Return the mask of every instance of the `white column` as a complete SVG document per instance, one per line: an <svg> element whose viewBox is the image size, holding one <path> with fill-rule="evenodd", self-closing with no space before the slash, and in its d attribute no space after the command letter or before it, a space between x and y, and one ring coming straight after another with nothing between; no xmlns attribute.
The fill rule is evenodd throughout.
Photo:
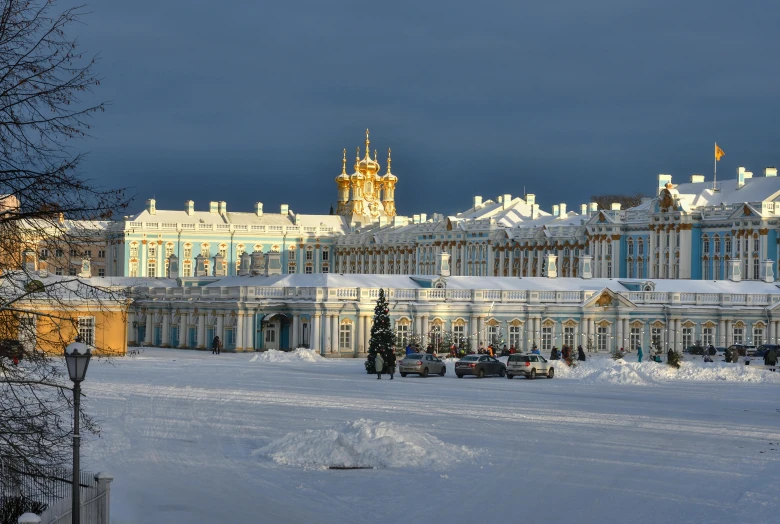
<svg viewBox="0 0 780 524"><path fill-rule="evenodd" d="M224 334L224 314L220 313L217 317L216 335L219 336L221 342L224 348L225 339Z"/></svg>
<svg viewBox="0 0 780 524"><path fill-rule="evenodd" d="M729 346L733 344L733 333L731 320L726 320L725 323L726 346Z"/></svg>
<svg viewBox="0 0 780 524"><path fill-rule="evenodd" d="M369 343L371 334L371 330L373 323L373 319L371 315L365 315L364 318L365 324L363 346L364 344L364 352L368 352Z"/></svg>
<svg viewBox="0 0 780 524"><path fill-rule="evenodd" d="M623 319L618 319L617 324L617 332L616 336L617 340L616 348L618 349L620 348L627 349L623 343Z"/></svg>
<svg viewBox="0 0 780 524"><path fill-rule="evenodd" d="M477 318L475 315L471 315L469 325L469 335L471 343L471 348L475 350L478 348L478 344L477 333L478 329Z"/></svg>
<svg viewBox="0 0 780 524"><path fill-rule="evenodd" d="M777 321L772 320L771 322L770 320L770 338L769 343L774 344L776 344L777 334L777 329L778 325Z"/></svg>
<svg viewBox="0 0 780 524"><path fill-rule="evenodd" d="M416 314L414 317L414 321L415 325L414 330L415 334L419 335L420 337L420 342L422 345L422 317Z"/></svg>
<svg viewBox="0 0 780 524"><path fill-rule="evenodd" d="M255 337L254 314L253 312L246 312L244 319L244 344L243 346L245 351L253 351L255 348Z"/></svg>
<svg viewBox="0 0 780 524"><path fill-rule="evenodd" d="M152 312L148 310L146 316L146 324L144 344L149 347L152 343L153 323L153 316Z"/></svg>
<svg viewBox="0 0 780 524"><path fill-rule="evenodd" d="M185 311L181 311L180 314L179 340L179 347L186 347L188 342L187 339L188 334L187 330L188 326L187 319L188 313Z"/></svg>
<svg viewBox="0 0 780 524"><path fill-rule="evenodd" d="M726 345L726 334L725 321L721 319L718 322L717 334L716 339L716 346Z"/></svg>
<svg viewBox="0 0 780 524"><path fill-rule="evenodd" d="M300 314L294 314L293 316L291 328L291 334L290 338L291 342L291 348L296 349L299 344L300 320Z"/></svg>
<svg viewBox="0 0 780 524"><path fill-rule="evenodd" d="M163 312L162 325L162 334L161 343L164 347L170 345L170 325L169 325L171 313L167 311Z"/></svg>
<svg viewBox="0 0 780 524"><path fill-rule="evenodd" d="M244 325L244 316L243 312L237 312L236 316L235 339L236 337L235 347L236 351L243 351L244 345L244 338L245 334Z"/></svg>
<svg viewBox="0 0 780 524"><path fill-rule="evenodd" d="M484 327L484 316L481 315L477 317L477 328L478 338L477 349L480 344L485 345L484 340L485 340Z"/></svg>
<svg viewBox="0 0 780 524"><path fill-rule="evenodd" d="M598 350L596 338L595 326L595 322L593 318L588 318L588 335L589 339L592 339L593 347L593 352Z"/></svg>
<svg viewBox="0 0 780 524"><path fill-rule="evenodd" d="M339 335L339 319L338 315L333 315L331 319L331 326L332 348L332 352L336 353L340 352Z"/></svg>
<svg viewBox="0 0 780 524"><path fill-rule="evenodd" d="M313 351L318 352L320 347L321 336L320 329L320 315L315 313L311 317L312 319L310 335L310 347Z"/></svg>
<svg viewBox="0 0 780 524"><path fill-rule="evenodd" d="M427 314L423 314L421 318L422 332L422 344L424 349L429 342L429 318Z"/></svg>
<svg viewBox="0 0 780 524"><path fill-rule="evenodd" d="M206 314L199 310L198 317L197 342L197 348L206 348L205 333L205 322Z"/></svg>
<svg viewBox="0 0 780 524"><path fill-rule="evenodd" d="M332 315L324 314L324 329L325 327L324 342L323 353L332 353L334 346L332 339L332 330L331 332L332 324Z"/></svg>
<svg viewBox="0 0 780 524"><path fill-rule="evenodd" d="M127 320L126 333L128 342L133 342L137 344L136 335L137 332L135 327L133 325L136 317L134 312L128 310L127 315Z"/></svg>

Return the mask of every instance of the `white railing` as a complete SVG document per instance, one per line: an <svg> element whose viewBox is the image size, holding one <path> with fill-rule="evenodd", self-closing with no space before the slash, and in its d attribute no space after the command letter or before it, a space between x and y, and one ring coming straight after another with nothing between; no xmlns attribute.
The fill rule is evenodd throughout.
<svg viewBox="0 0 780 524"><path fill-rule="evenodd" d="M453 290L449 290L449 298L455 300L467 300L471 299L471 294L472 296L471 290L465 289L455 289Z"/></svg>
<svg viewBox="0 0 780 524"><path fill-rule="evenodd" d="M82 481L80 488L80 516L81 524L110 524L110 485L114 478L101 472L94 476L94 481L86 484ZM40 516L42 524L72 524L72 509L71 496L67 496L50 504Z"/></svg>
<svg viewBox="0 0 780 524"><path fill-rule="evenodd" d="M696 301L696 293L681 293L680 296L680 301L682 302L691 303L695 303Z"/></svg>
<svg viewBox="0 0 780 524"><path fill-rule="evenodd" d="M731 303L734 304L741 304L746 303L746 295L742 294L732 294L731 297Z"/></svg>
<svg viewBox="0 0 780 524"><path fill-rule="evenodd" d="M446 298L446 290L444 289L430 289L428 292L428 298L433 299L442 299Z"/></svg>
<svg viewBox="0 0 780 524"><path fill-rule="evenodd" d="M709 294L698 294L699 298L702 303L719 303L720 301L720 295L712 293L707 293Z"/></svg>
<svg viewBox="0 0 780 524"><path fill-rule="evenodd" d="M484 292L484 298L487 300L500 300L501 298L501 291L499 290L488 290Z"/></svg>
<svg viewBox="0 0 780 524"><path fill-rule="evenodd" d="M577 291L565 291L561 293L561 300L566 301L582 301L582 296L581 292Z"/></svg>
<svg viewBox="0 0 780 524"><path fill-rule="evenodd" d="M539 294L539 300L542 301L546 301L553 300L553 302L556 298L556 292L554 291L541 291Z"/></svg>
<svg viewBox="0 0 780 524"><path fill-rule="evenodd" d="M269 287L258 287L255 291L255 296L264 297L280 297L285 296L285 288L277 287L279 288Z"/></svg>
<svg viewBox="0 0 780 524"><path fill-rule="evenodd" d="M357 299L358 297L357 288L338 288L336 291L336 297L346 299Z"/></svg>

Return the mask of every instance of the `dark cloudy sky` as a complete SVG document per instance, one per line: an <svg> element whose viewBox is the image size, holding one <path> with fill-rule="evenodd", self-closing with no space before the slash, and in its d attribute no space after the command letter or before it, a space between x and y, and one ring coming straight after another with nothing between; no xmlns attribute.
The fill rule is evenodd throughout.
<svg viewBox="0 0 780 524"><path fill-rule="evenodd" d="M471 196L534 193L544 209L563 201L573 210L596 192L652 192L657 173L671 173L678 182L697 172L712 177L714 140L727 152L718 167L721 175L731 178L740 164L757 173L780 162L780 27L780 3L771 1L680 0L556 0L532 1L396 0L383 2L326 0L274 1L135 0L128 2L94 2L83 26L76 28L83 49L101 54L98 70L105 78L96 96L113 104L97 118L84 175L111 186L129 186L139 210L145 199L155 195L159 208L181 208L189 198L202 210L209 200L226 200L230 210L248 210L258 200L270 211L287 202L298 213L326 213L336 198L334 179L341 171L341 149L347 147L350 166L369 126L384 169L387 146L393 148L393 172L400 178L396 195L399 214L450 212L471 206Z"/></svg>

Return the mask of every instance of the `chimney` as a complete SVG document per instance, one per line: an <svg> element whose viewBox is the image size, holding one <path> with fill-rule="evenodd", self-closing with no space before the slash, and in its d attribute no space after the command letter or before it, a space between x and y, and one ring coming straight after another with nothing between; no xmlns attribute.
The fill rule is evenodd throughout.
<svg viewBox="0 0 780 524"><path fill-rule="evenodd" d="M526 194L526 198L525 199L527 204L530 205L534 205L535 203L535 194Z"/></svg>
<svg viewBox="0 0 780 524"><path fill-rule="evenodd" d="M579 274L582 279L590 279L593 277L592 270L592 255L580 255L580 263Z"/></svg>
<svg viewBox="0 0 780 524"><path fill-rule="evenodd" d="M765 282L770 283L774 282L773 263L772 259L766 259L761 262L761 279Z"/></svg>
<svg viewBox="0 0 780 524"><path fill-rule="evenodd" d="M586 204L581 204L580 214L583 216L587 216L588 214L588 205Z"/></svg>
<svg viewBox="0 0 780 524"><path fill-rule="evenodd" d="M281 204L280 209L280 214L284 215L288 215L289 211L289 205L287 204Z"/></svg>
<svg viewBox="0 0 780 524"><path fill-rule="evenodd" d="M553 254L547 254L544 261L545 265L545 275L549 278L557 278L557 269L556 264L557 260L557 256Z"/></svg>
<svg viewBox="0 0 780 524"><path fill-rule="evenodd" d="M765 171L765 177L776 177L777 175L777 168L773 167L766 167L764 173Z"/></svg>
<svg viewBox="0 0 780 524"><path fill-rule="evenodd" d="M226 201L220 201L219 204L219 213L222 214L226 214L227 212L227 208Z"/></svg>
<svg viewBox="0 0 780 524"><path fill-rule="evenodd" d="M698 174L692 174L690 178L690 182L693 183L701 183L705 181L705 179L704 175Z"/></svg>
<svg viewBox="0 0 780 524"><path fill-rule="evenodd" d="M552 215L556 217L560 216L559 215L559 205L553 205L552 208Z"/></svg>
<svg viewBox="0 0 780 524"><path fill-rule="evenodd" d="M737 189L738 189L744 186L746 177L745 176L746 171L744 167L740 166L737 171Z"/></svg>
<svg viewBox="0 0 780 524"><path fill-rule="evenodd" d="M621 204L619 203L613 203L615 202L611 203L611 210L614 211L620 211L621 209Z"/></svg>
<svg viewBox="0 0 780 524"><path fill-rule="evenodd" d="M156 215L156 200L154 199L148 199L146 203L147 203L147 210L150 215Z"/></svg>
<svg viewBox="0 0 780 524"><path fill-rule="evenodd" d="M598 212L598 203L594 202L591 202L589 205L589 209L591 214L594 214Z"/></svg>
<svg viewBox="0 0 780 524"><path fill-rule="evenodd" d="M218 211L218 202L214 201L210 201L209 204L209 212L212 213L217 213Z"/></svg>
<svg viewBox="0 0 780 524"><path fill-rule="evenodd" d="M265 254L265 261L264 276L282 275L282 270L281 253L270 252Z"/></svg>
<svg viewBox="0 0 780 524"><path fill-rule="evenodd" d="M539 214L539 206L538 204L535 204L531 205L531 219L535 219L538 218Z"/></svg>
<svg viewBox="0 0 780 524"><path fill-rule="evenodd" d="M420 215L416 214L417 215L413 215L413 223L415 224L419 224L420 222Z"/></svg>
<svg viewBox="0 0 780 524"><path fill-rule="evenodd" d="M256 202L255 205L255 212L258 217L264 216L263 215L263 203L261 202Z"/></svg>
<svg viewBox="0 0 780 524"><path fill-rule="evenodd" d="M450 268L449 261L450 255L446 252L441 252L437 254L437 274L444 277L450 276Z"/></svg>
<svg viewBox="0 0 780 524"><path fill-rule="evenodd" d="M260 251L253 251L250 257L250 271L251 275L260 275L263 271L265 262L263 253Z"/></svg>
<svg viewBox="0 0 780 524"><path fill-rule="evenodd" d="M191 216L194 214L194 201L190 200L186 200L188 201L185 201L185 209L188 215Z"/></svg>
<svg viewBox="0 0 780 524"><path fill-rule="evenodd" d="M559 216L563 217L566 216L567 212L567 205L564 203L560 203L559 206Z"/></svg>
<svg viewBox="0 0 780 524"><path fill-rule="evenodd" d="M473 208L476 209L477 209L482 206L482 197L480 196L474 196L473 199Z"/></svg>
<svg viewBox="0 0 780 524"><path fill-rule="evenodd" d="M504 194L503 197L502 206L503 204L503 209L507 209L510 205L512 200L511 194Z"/></svg>
<svg viewBox="0 0 780 524"><path fill-rule="evenodd" d="M240 256L239 276L246 276L250 274L251 256L248 252L244 251Z"/></svg>
<svg viewBox="0 0 780 524"><path fill-rule="evenodd" d="M427 214L423 213L419 215L420 219L420 223L425 223L427 220Z"/></svg>
<svg viewBox="0 0 780 524"><path fill-rule="evenodd" d="M740 282L742 278L741 271L741 259L732 259L727 261L728 265L728 272L729 280L736 282Z"/></svg>

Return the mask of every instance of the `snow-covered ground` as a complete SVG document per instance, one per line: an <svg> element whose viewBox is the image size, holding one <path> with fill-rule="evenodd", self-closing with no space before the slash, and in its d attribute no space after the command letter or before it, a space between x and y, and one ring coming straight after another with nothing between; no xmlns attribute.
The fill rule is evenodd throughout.
<svg viewBox="0 0 780 524"><path fill-rule="evenodd" d="M657 363L614 362L603 356L572 369L558 369L555 380L455 379L451 362L446 377L378 379L365 374L362 360L332 360L305 353L227 354L147 348L136 358L92 361L84 386L86 409L103 423L101 436L88 439L82 451L83 468L112 473L112 523L341 522L505 522L510 521L599 523L608 522L777 522L780 506L780 375L754 366L685 362L680 372ZM333 470L327 466L360 466L374 469Z"/></svg>

